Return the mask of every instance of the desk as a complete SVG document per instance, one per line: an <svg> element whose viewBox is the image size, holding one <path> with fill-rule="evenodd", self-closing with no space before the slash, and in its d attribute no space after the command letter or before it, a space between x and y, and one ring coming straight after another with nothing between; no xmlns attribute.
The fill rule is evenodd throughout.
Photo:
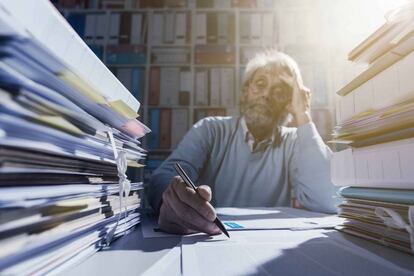
<svg viewBox="0 0 414 276"><path fill-rule="evenodd" d="M214 247L204 247L209 240L208 236L202 235L184 238L181 245L181 238L177 237L159 238L143 238L140 225L135 231L114 242L109 249L99 252L78 265L67 270L63 275L138 275L144 272L155 264L158 268L164 265L170 250L180 250L182 256L168 266L168 275L180 275L186 268L191 257L204 275L228 275L240 268L243 274L257 275L330 275L414 275L414 256L410 255L332 230L317 229L304 231L276 230L237 232L231 232L232 239L228 243L234 241L229 247L220 247L221 243L215 241ZM241 240L246 240L249 244L241 245L236 243ZM200 254L198 261L194 260L195 254ZM353 252L357 247L361 252L357 254ZM181 262L187 259L186 266ZM234 254L228 252L233 249ZM252 266L256 263L257 267Z"/></svg>

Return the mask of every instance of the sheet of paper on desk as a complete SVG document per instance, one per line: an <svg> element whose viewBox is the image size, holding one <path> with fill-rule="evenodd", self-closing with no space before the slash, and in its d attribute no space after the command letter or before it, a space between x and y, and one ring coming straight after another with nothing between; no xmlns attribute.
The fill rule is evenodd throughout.
<svg viewBox="0 0 414 276"><path fill-rule="evenodd" d="M403 269L390 262L385 258L375 255L362 247L348 243L344 238L341 242L331 236L338 232L331 230L316 229L305 231L276 230L264 231L240 231L231 233L231 240L222 235L213 237L203 236L182 237L182 261L183 275L272 275L400 275L411 275L412 271Z"/></svg>
<svg viewBox="0 0 414 276"><path fill-rule="evenodd" d="M278 230L276 229L302 230L326 228L332 228L341 223L344 220L335 216L298 209L283 207L279 207L275 208L217 208L216 210L219 217L221 219L227 230L231 231L250 230ZM171 234L160 231L157 223L156 218L148 216L143 220L141 229L144 237L146 238L167 237L180 236L182 235Z"/></svg>
<svg viewBox="0 0 414 276"><path fill-rule="evenodd" d="M311 212L304 210L280 207L281 208L253 208L249 209L229 208L218 208L217 212L227 230L231 231L252 230L275 230L279 229L300 230L327 228L332 228L341 223L344 220L334 215L328 215L320 213Z"/></svg>

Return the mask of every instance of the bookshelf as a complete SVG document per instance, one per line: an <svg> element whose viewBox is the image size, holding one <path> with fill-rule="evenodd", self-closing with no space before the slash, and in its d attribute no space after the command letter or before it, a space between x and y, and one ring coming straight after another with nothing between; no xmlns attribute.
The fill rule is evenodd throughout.
<svg viewBox="0 0 414 276"><path fill-rule="evenodd" d="M168 156L188 129L202 117L218 115L237 115L242 76L247 61L258 51L268 48L276 48L293 56L299 63L305 82L313 92L313 118L323 138L328 139L333 125L334 103L330 91L335 91L333 80L328 69L333 63L327 59L325 50L320 48L321 56L326 56L319 59L306 49L315 48L317 41L308 33L314 31L305 26L313 12L305 7L311 5L305 1L261 0L231 0L223 1L201 0L182 1L93 1L89 9L81 5L61 8L66 18L79 14L86 16L99 14L107 20L107 35L102 39L89 39L97 53L111 70L142 104L139 114L144 122L154 131L143 140L143 147L149 150L148 163L149 170L155 168L151 164L153 159L162 159ZM288 33L286 24L296 24L286 16L296 11L301 11L293 20L299 20L301 15L305 20L304 29L298 28L296 35ZM122 26L133 21L140 26L140 34L136 28ZM123 48L126 53L125 57L119 54L120 60L116 60L116 53ZM94 28L100 35L102 26ZM132 51L135 55L129 56L128 51ZM130 37L121 37L128 32ZM159 164L159 160L155 160L153 164ZM120 31L116 39L116 30ZM134 81L138 74L140 79ZM131 29L126 31L121 28Z"/></svg>

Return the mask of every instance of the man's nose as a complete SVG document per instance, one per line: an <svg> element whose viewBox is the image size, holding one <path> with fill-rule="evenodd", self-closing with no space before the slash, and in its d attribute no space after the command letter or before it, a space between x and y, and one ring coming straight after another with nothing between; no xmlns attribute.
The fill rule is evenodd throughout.
<svg viewBox="0 0 414 276"><path fill-rule="evenodd" d="M270 98L272 93L270 87L266 87L268 88L264 88L262 91L262 97L268 99Z"/></svg>

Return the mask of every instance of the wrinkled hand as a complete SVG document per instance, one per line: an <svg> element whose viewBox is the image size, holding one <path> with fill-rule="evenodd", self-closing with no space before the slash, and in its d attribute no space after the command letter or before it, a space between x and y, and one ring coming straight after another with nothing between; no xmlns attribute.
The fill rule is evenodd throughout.
<svg viewBox="0 0 414 276"><path fill-rule="evenodd" d="M308 123L312 121L311 114L311 109L310 105L311 99L311 94L310 89L302 85L300 85L296 78L286 75L280 77L287 83L291 85L292 89L292 98L291 103L287 106L287 110L293 115L298 126Z"/></svg>
<svg viewBox="0 0 414 276"><path fill-rule="evenodd" d="M162 230L172 233L181 234L188 234L198 232L204 232L212 235L221 233L218 227L213 223L216 217L216 213L213 207L209 202L211 201L212 195L210 187L204 185L197 187L197 192L186 186L180 176L176 176L171 180L170 184L163 194L158 223Z"/></svg>

